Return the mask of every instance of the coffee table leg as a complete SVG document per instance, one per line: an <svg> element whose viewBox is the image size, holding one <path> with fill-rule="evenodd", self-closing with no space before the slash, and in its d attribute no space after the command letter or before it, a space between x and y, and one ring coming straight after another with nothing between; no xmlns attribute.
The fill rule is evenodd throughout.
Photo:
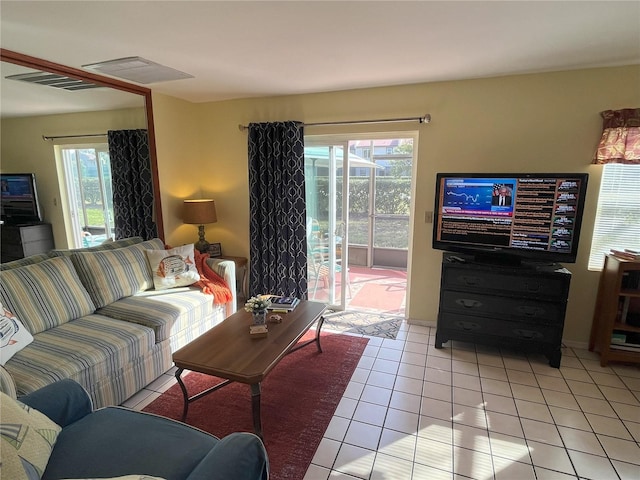
<svg viewBox="0 0 640 480"><path fill-rule="evenodd" d="M321 353L323 352L321 347L320 340L321 329L323 325L324 321L324 316L320 316L316 330L316 342L318 351Z"/></svg>
<svg viewBox="0 0 640 480"><path fill-rule="evenodd" d="M189 403L189 399L186 387L183 382L181 378L181 373L185 370L179 367L176 371L175 376L183 394L184 402L183 412L182 416L181 421L185 421L187 415Z"/></svg>
<svg viewBox="0 0 640 480"><path fill-rule="evenodd" d="M261 386L259 382L255 384L251 384L252 406L253 421L254 427L254 432L258 437L263 438L261 422L260 403L261 405Z"/></svg>

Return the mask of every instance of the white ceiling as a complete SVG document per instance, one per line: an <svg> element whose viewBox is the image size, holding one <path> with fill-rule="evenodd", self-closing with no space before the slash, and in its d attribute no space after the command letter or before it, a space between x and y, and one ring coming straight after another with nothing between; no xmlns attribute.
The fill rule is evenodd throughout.
<svg viewBox="0 0 640 480"><path fill-rule="evenodd" d="M92 89L73 92L45 86L30 84L13 80L5 80L6 76L31 72L35 70L16 65L9 64L2 62L0 66L0 111L3 118L78 112L138 107L144 107L144 100L142 96L107 88Z"/></svg>
<svg viewBox="0 0 640 480"><path fill-rule="evenodd" d="M1 47L74 67L121 57L140 56L192 75L196 78L147 85L155 91L197 103L247 97L281 95L509 75L640 63L640 1L446 1L256 1L1 1Z"/></svg>

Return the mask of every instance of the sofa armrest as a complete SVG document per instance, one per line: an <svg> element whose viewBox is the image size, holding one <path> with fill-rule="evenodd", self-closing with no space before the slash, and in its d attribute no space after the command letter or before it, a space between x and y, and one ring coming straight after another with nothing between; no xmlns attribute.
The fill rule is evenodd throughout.
<svg viewBox="0 0 640 480"><path fill-rule="evenodd" d="M208 258L206 261L210 268L223 278L231 290L232 294L232 300L226 304L226 313L227 317L236 312L237 306L236 275L235 261L231 260L228 260L216 258Z"/></svg>
<svg viewBox="0 0 640 480"><path fill-rule="evenodd" d="M268 480L269 474L269 464L267 454L263 443L256 435L245 432L237 432L229 435L220 440L215 446L200 462L187 478L187 480Z"/></svg>
<svg viewBox="0 0 640 480"><path fill-rule="evenodd" d="M59 425L64 427L82 418L92 412L93 408L91 398L84 388L76 382L70 379L64 379L50 384L24 396L18 398L19 401L39 411Z"/></svg>

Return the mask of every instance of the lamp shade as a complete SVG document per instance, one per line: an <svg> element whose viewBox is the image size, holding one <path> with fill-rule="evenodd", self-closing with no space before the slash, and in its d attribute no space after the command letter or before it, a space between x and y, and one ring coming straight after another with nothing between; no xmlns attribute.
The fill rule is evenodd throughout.
<svg viewBox="0 0 640 480"><path fill-rule="evenodd" d="M184 200L183 213L183 222L189 224L203 225L217 222L217 217L214 200L210 199L192 199L188 200Z"/></svg>

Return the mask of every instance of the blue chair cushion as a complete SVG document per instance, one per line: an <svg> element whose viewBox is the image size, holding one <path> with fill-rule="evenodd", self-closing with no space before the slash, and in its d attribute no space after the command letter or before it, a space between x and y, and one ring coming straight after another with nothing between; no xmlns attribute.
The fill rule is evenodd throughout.
<svg viewBox="0 0 640 480"><path fill-rule="evenodd" d="M119 407L109 407L100 409L72 424L65 427L59 436L42 479L115 477L132 474L142 474L172 479L186 479L220 440L201 431L175 421L154 415L133 411Z"/></svg>

